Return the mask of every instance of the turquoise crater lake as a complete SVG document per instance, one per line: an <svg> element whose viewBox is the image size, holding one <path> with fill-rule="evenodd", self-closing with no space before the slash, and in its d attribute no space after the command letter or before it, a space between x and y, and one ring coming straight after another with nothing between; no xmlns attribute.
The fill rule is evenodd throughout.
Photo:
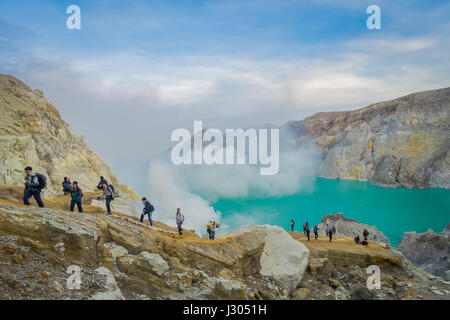
<svg viewBox="0 0 450 320"><path fill-rule="evenodd" d="M248 224L269 224L278 225L286 229L290 229L290 221L293 217L295 224L295 230L299 231L306 220L311 225L318 224L323 216L327 214L341 212L348 218L352 218L362 223L375 226L386 235L393 246L397 246L406 231L424 232L431 228L436 232L441 232L450 221L450 190L442 189L391 189L374 186L367 182L348 180L336 180L317 178L313 190L292 195L266 198L244 198L220 199L211 205L222 213L222 222L232 229Z"/></svg>

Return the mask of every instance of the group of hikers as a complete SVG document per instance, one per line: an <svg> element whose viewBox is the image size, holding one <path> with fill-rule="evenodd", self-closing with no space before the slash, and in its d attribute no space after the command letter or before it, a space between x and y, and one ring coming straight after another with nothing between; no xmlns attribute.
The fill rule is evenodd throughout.
<svg viewBox="0 0 450 320"><path fill-rule="evenodd" d="M308 236L307 237L307 240L310 241L310 229L308 221L303 224L303 229L304 235ZM316 224L313 228L313 232L315 237L315 240L319 240L318 239L319 233L318 235L319 229L317 225ZM293 219L291 219L291 231L294 231L294 227L295 223ZM334 233L333 232L333 230L331 230L330 234ZM331 235L330 237L330 243L331 241ZM328 234L328 229L327 231L327 236ZM335 233L335 230L334 231Z"/></svg>
<svg viewBox="0 0 450 320"><path fill-rule="evenodd" d="M369 232L366 228L365 230L364 228L363 235L364 240L361 241L359 235L354 238L355 243L366 245L368 244L368 240ZM331 242L333 238L333 234L336 234L336 230L335 226L330 227L326 223L325 229L325 233L329 240ZM307 237L307 241L310 241L310 230L308 222L303 223L303 229L304 235L308 236ZM313 226L313 231L315 238L315 240L318 240L318 234L319 230L318 225ZM291 224L291 231L294 231L294 226L295 224L294 219L291 219L290 226Z"/></svg>
<svg viewBox="0 0 450 320"><path fill-rule="evenodd" d="M360 240L360 239L359 235L354 238L355 243L364 245L368 245L368 241L369 231L366 229L364 229L363 232L363 236L364 240Z"/></svg>
<svg viewBox="0 0 450 320"><path fill-rule="evenodd" d="M335 227L329 228L327 223L325 230L327 238L328 236L331 243L333 236L336 232L336 228ZM309 224L310 223L306 222L303 225L303 229L304 235L308 236L307 237L307 241L310 241L310 229ZM319 234L318 235L319 230L318 225L313 226L313 231L315 239L316 240L318 240ZM291 227L291 231L294 231L294 227L295 223L293 219L291 219L291 224L290 222Z"/></svg>
<svg viewBox="0 0 450 320"><path fill-rule="evenodd" d="M70 194L71 198L70 211L73 212L76 204L79 212L83 212L82 204L83 192L79 186L77 181L71 182L68 177L64 177L62 184L64 195ZM104 198L106 203L107 213L109 215L111 215L111 203L114 199L114 186L107 183L106 179L102 175L98 184L97 185L97 189L103 191L103 196L99 197L98 199Z"/></svg>
<svg viewBox="0 0 450 320"><path fill-rule="evenodd" d="M46 179L45 175L38 173L34 173L32 167L28 166L25 169L25 186L23 198L23 203L26 205L30 205L29 199L33 196L40 208L45 207L41 196L42 189L46 188ZM64 195L70 194L71 198L70 207L70 211L73 212L76 205L79 212L83 212L82 204L83 192L76 181L71 182L68 177L64 177L62 184ZM106 200L106 206L108 215L111 215L111 201L114 200L114 187L108 184L102 175L96 189L103 190L103 196Z"/></svg>
<svg viewBox="0 0 450 320"><path fill-rule="evenodd" d="M23 198L23 203L26 205L30 205L29 198L34 197L39 207L43 208L44 204L41 195L42 190L46 187L46 179L45 175L38 173L33 173L32 167L28 166L25 169L25 186ZM64 177L62 184L64 195L70 194L71 198L70 207L70 211L73 212L76 205L79 212L83 212L82 202L83 192L76 181L71 182L69 177ZM106 202L107 214L111 216L111 203L114 199L115 193L114 186L108 183L102 175L98 184L97 185L97 189L103 191L103 195L97 199L104 198ZM146 197L142 197L142 202L144 207L140 217L140 221L142 224L145 216L147 214L150 226L153 226L153 221L152 216L155 209L153 205L148 201ZM177 208L175 218L178 230L178 235L183 236L183 230L182 226L185 219L180 208ZM207 226L207 231L210 240L214 240L216 228L220 228L220 222L212 221L205 225Z"/></svg>

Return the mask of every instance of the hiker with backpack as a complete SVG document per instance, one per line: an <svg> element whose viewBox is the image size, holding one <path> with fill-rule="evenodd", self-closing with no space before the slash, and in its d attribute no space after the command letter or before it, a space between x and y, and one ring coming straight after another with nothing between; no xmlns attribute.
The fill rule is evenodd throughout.
<svg viewBox="0 0 450 320"><path fill-rule="evenodd" d="M318 232L319 230L316 224L313 229L314 234L315 236L315 240L318 240Z"/></svg>
<svg viewBox="0 0 450 320"><path fill-rule="evenodd" d="M310 230L307 226L306 233L307 237L307 241L310 241Z"/></svg>
<svg viewBox="0 0 450 320"><path fill-rule="evenodd" d="M25 168L26 177L25 175L25 186L23 198L23 204L30 206L29 198L34 197L39 207L43 208L44 204L41 197L41 192L46 186L46 178L44 175L37 173L34 174L32 171L32 167L29 166Z"/></svg>
<svg viewBox="0 0 450 320"><path fill-rule="evenodd" d="M148 201L146 197L143 197L142 199L144 206L142 214L141 212L140 222L143 223L143 221L144 217L147 213L150 224L150 226L154 226L153 225L152 215L155 209L154 208L152 204Z"/></svg>
<svg viewBox="0 0 450 320"><path fill-rule="evenodd" d="M65 195L70 192L72 188L72 183L71 185L70 179L67 178L69 177L64 177L64 181L62 183L63 190L64 194Z"/></svg>
<svg viewBox="0 0 450 320"><path fill-rule="evenodd" d="M332 240L333 232L335 232L335 228L333 227L334 228L330 228L328 231L329 241L331 242Z"/></svg>
<svg viewBox="0 0 450 320"><path fill-rule="evenodd" d="M81 214L83 212L82 205L82 201L83 193L81 189L80 187L79 189L78 182L74 180L73 185L70 191L71 198L70 211L73 212L74 210L75 205L77 205L78 210Z"/></svg>
<svg viewBox="0 0 450 320"><path fill-rule="evenodd" d="M176 223L178 228L178 232L180 236L183 235L182 225L184 221L184 217L181 213L180 208L177 208L176 219Z"/></svg>
<svg viewBox="0 0 450 320"><path fill-rule="evenodd" d="M291 219L291 231L294 231L294 221L295 220Z"/></svg>
<svg viewBox="0 0 450 320"><path fill-rule="evenodd" d="M108 185L105 181L102 185L103 191L103 195L106 201L107 214L109 215L113 214L111 212L111 201L115 200L114 199L114 188L112 185Z"/></svg>
<svg viewBox="0 0 450 320"><path fill-rule="evenodd" d="M306 235L306 231L309 227L308 226L308 222L305 222L303 226L303 230L305 235Z"/></svg>

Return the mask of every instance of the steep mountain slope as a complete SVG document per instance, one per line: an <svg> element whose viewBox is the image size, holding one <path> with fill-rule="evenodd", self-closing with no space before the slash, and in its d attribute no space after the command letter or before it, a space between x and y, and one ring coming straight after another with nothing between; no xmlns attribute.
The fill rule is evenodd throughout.
<svg viewBox="0 0 450 320"><path fill-rule="evenodd" d="M450 88L415 93L389 101L374 104L356 111L319 113L300 121L289 122L281 128L289 135L293 135L296 146L313 142L318 148L323 160L320 175L327 178L338 178L368 180L373 184L389 187L399 187L418 188L435 187L450 188Z"/></svg>
<svg viewBox="0 0 450 320"><path fill-rule="evenodd" d="M117 190L123 192L123 197L129 196L129 200L137 197L133 190L126 185L122 185L110 169L95 152L88 147L82 138L73 133L68 124L62 120L58 111L49 101L44 98L42 91L38 90L33 90L21 81L11 76L0 74L0 185L23 185L24 175L24 167L28 165L32 166L35 172L44 173L48 178L47 185L44 196L53 197L61 193L61 184L63 177L67 176L79 182L81 188L86 191L95 189L101 175L105 177L110 183L114 184Z"/></svg>

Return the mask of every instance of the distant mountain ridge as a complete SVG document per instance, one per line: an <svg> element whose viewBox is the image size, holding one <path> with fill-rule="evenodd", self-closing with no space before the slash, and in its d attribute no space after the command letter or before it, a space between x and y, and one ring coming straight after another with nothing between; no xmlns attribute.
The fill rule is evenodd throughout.
<svg viewBox="0 0 450 320"><path fill-rule="evenodd" d="M331 112L321 112L300 121L291 121L281 127L282 132L293 138L291 144L297 148L308 143L315 143L323 160L319 175L328 178L367 180L376 185L387 187L427 188L432 187L450 188L450 88L415 93L393 100L377 103L355 111Z"/></svg>

